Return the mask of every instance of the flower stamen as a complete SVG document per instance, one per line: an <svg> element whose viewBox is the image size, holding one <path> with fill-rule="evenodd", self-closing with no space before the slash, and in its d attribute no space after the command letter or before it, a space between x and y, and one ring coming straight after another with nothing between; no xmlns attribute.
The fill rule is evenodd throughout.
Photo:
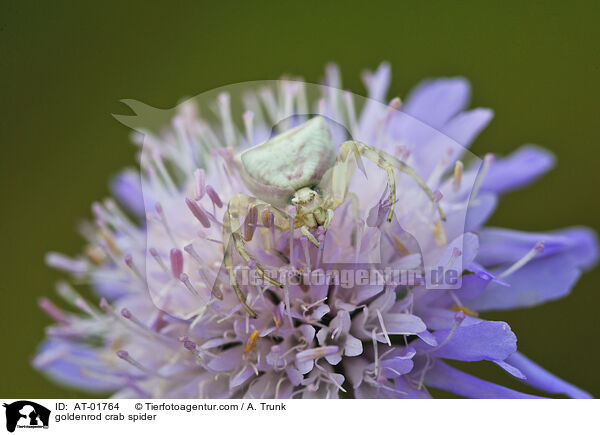
<svg viewBox="0 0 600 435"><path fill-rule="evenodd" d="M503 272L498 275L498 278L502 279L507 277L519 270L529 262L535 257L540 254L544 251L544 244L541 240L535 244L533 248L529 251L522 257L507 269Z"/></svg>

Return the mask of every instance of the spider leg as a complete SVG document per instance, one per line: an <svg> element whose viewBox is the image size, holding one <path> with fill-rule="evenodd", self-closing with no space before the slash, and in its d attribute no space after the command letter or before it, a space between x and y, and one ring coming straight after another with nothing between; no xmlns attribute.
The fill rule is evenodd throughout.
<svg viewBox="0 0 600 435"><path fill-rule="evenodd" d="M247 312L252 318L257 318L257 314L250 308L246 302L246 299L244 295L241 291L234 272L233 269L233 257L231 244L228 244L225 250L224 255L224 263L228 273L231 284L238 299L241 303L244 308Z"/></svg>
<svg viewBox="0 0 600 435"><path fill-rule="evenodd" d="M327 208L326 211L327 215L323 226L325 232L327 231L333 219L334 213L332 208Z"/></svg>
<svg viewBox="0 0 600 435"><path fill-rule="evenodd" d="M323 227L326 232L331 224L334 215L334 211L349 199L351 202L350 206L355 222L355 226L353 230L353 234L355 233L358 220L360 216L359 209L359 201L357 196L353 193L348 191L353 178L354 172L358 164L356 158L358 153L339 153L335 163L324 176L320 185L322 190L329 193L329 197L325 199L324 207L326 214L325 221Z"/></svg>
<svg viewBox="0 0 600 435"><path fill-rule="evenodd" d="M308 238L316 247L319 247L319 243L318 241L310 231L308 226L306 225L304 225L300 227L302 234Z"/></svg>
<svg viewBox="0 0 600 435"><path fill-rule="evenodd" d="M229 202L223 221L224 264L229 276L231 284L236 294L242 305L251 317L256 318L256 314L247 304L244 296L239 287L233 268L233 247L246 263L252 262L257 263L245 247L245 242L252 239L256 227L259 211L267 211L273 213L274 225L279 228L285 228L285 214L273 207L269 204L244 194L236 194ZM260 277L264 280L278 287L282 288L284 285L269 277L262 266L256 264L255 267ZM244 224L240 225L240 215L245 214Z"/></svg>
<svg viewBox="0 0 600 435"><path fill-rule="evenodd" d="M346 161L353 154L366 157L382 169L386 171L388 178L388 183L390 190L390 209L387 216L388 223L392 219L396 198L396 189L394 171L396 169L408 175L416 181L419 186L427 195L431 201L435 203L434 195L430 189L423 181L412 167L392 156L378 149L356 141L346 141L341 145L338 157L338 161ZM445 216L438 203L437 207L441 220L445 221Z"/></svg>

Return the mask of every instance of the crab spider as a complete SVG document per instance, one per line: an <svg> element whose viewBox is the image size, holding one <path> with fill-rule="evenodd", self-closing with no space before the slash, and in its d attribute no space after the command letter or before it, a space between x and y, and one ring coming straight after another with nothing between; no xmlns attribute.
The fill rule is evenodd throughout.
<svg viewBox="0 0 600 435"><path fill-rule="evenodd" d="M269 277L262 266L256 263L244 245L252 239L258 216L271 219L271 224L281 230L288 230L292 220L286 211L289 206L295 207L294 228L298 228L314 245L319 246L319 242L309 230L322 226L326 232L333 219L334 211L348 199L356 200L348 190L360 156L364 156L386 172L389 191L389 209L386 220L391 222L396 201L395 169L412 177L431 200L435 201L432 192L410 166L383 151L356 141L347 141L342 144L336 158L335 147L324 117L317 116L306 122L274 137L262 144L242 152L235 157L234 163L245 185L256 197L240 194L235 195L230 201L225 214L223 230L224 254L224 264L237 297L250 316L255 318L256 314L247 304L237 282L233 269L233 247L246 262L253 264L262 279L282 289L283 284ZM446 220L438 204L437 208L441 219ZM240 216L246 216L244 224L240 225Z"/></svg>

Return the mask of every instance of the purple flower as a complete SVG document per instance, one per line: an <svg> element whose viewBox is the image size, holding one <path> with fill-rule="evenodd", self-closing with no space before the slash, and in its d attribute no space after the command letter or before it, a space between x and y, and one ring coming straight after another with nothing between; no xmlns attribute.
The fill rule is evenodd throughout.
<svg viewBox="0 0 600 435"><path fill-rule="evenodd" d="M335 66L328 67L324 86L312 86L296 81L269 82L242 95L242 112L233 111L234 97L224 92L209 98L218 122L202 116L190 101L179 106L173 113L158 111L128 100L137 117L116 117L139 131L133 138L140 147L140 172L129 169L113 180L114 200L93 204L94 222L82 228L87 244L84 254L73 259L55 253L47 255L47 264L69 272L78 282L92 283L100 302L88 302L69 283L58 283L58 294L74 307L67 312L44 297L39 305L54 321L32 364L58 382L78 388L121 397L298 398L426 398L430 387L473 398L534 397L475 377L453 367L452 361L488 361L542 392L580 398L590 395L544 370L517 351L516 336L505 322L483 320L484 311L532 306L567 295L583 271L595 265L598 256L596 236L586 228L572 228L550 233L530 233L484 226L502 194L531 182L553 166L554 158L541 148L525 146L507 157L476 159L466 149L493 116L489 109L465 110L471 92L468 83L460 78L429 81L418 86L402 105L397 98L385 103L391 68L385 64L364 76L370 98L363 101L338 88L341 79ZM387 153L377 163L397 161L412 167L429 188L429 198L411 176L395 174L396 198L390 201L389 174L361 157L342 203L336 206L328 231L321 225L310 231L293 230L298 208L289 204L241 203L243 208L229 206L257 189L241 170L235 153L269 140L273 126L282 133L310 119L314 113L328 120L330 133L337 146L349 137ZM407 282L372 273L384 270L417 272ZM168 121L159 129L142 129L143 117ZM260 199L277 198L279 186L271 185ZM295 178L310 166L299 160ZM227 237L229 225L235 230L233 241ZM231 264L222 260L231 252ZM323 165L325 156L313 161ZM393 206L393 220L386 220Z"/></svg>

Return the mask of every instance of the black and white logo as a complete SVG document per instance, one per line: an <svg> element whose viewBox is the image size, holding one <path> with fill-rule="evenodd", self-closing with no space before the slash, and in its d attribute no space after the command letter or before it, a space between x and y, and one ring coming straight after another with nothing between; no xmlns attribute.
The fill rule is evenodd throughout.
<svg viewBox="0 0 600 435"><path fill-rule="evenodd" d="M25 428L29 429L42 428L48 428L50 415L51 411L45 407L31 401L21 400L8 404L4 404L6 416L6 429L10 432L14 432L16 428Z"/></svg>

